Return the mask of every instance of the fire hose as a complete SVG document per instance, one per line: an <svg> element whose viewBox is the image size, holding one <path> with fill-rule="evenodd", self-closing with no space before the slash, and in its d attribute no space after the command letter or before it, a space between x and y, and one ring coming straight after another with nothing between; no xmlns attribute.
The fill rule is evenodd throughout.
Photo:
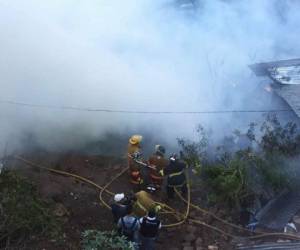
<svg viewBox="0 0 300 250"><path fill-rule="evenodd" d="M300 241L300 236L284 233L259 233L259 235L251 236L243 236L243 237L231 234L224 231L214 226L208 224L198 219L188 218L189 216L190 206L198 210L206 213L212 215L212 213L196 205L191 203L190 196L190 188L188 184L188 200L186 200L181 196L182 200L184 200L187 204L186 214L183 214L170 207L166 204L160 203L163 207L168 209L170 211L165 211L168 213L181 215L183 219L180 221L175 223L163 225L163 227L175 227L180 225L184 223L188 219L192 222L210 229L230 238L240 238L252 240L264 238L269 237L273 237L282 238ZM105 205L106 207L110 209L109 205L105 202L102 198L103 193L105 192L110 195L114 195L114 193L106 189L111 185L111 183L118 178L128 170L128 168L126 168L116 176L108 183L103 187L88 179L84 177L75 174L60 170L57 170L52 168L39 165L24 158L20 156L14 156L14 158L25 163L30 166L39 168L54 173L65 176L72 177L81 181L87 183L96 188L100 190L99 196L101 203ZM240 227L224 220L220 218L213 214L214 218L232 227L239 228L240 230Z"/></svg>

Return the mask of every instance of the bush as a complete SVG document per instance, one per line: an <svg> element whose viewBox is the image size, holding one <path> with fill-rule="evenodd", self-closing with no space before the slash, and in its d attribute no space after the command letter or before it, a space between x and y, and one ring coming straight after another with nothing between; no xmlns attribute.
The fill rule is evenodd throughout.
<svg viewBox="0 0 300 250"><path fill-rule="evenodd" d="M300 135L297 128L296 124L292 122L289 122L284 125L281 124L275 115L268 115L266 121L262 125L260 129L263 135L259 143L261 148L267 153L272 154L278 154L288 156L292 156L299 155L300 151Z"/></svg>
<svg viewBox="0 0 300 250"><path fill-rule="evenodd" d="M13 245L16 242L23 241L34 235L41 235L46 234L49 236L57 237L61 231L60 223L51 212L51 209L47 203L41 200L38 196L37 191L35 186L27 180L21 177L15 172L5 170L0 175L0 247L3 247L7 244Z"/></svg>
<svg viewBox="0 0 300 250"><path fill-rule="evenodd" d="M200 125L197 131L199 135L197 140L193 141L181 139L178 140L182 150L182 156L187 163L201 173L200 177L209 195L207 197L209 202L225 204L231 208L236 208L240 209L241 205L249 201L249 197L256 198L268 198L280 191L284 188L297 182L291 178L290 172L294 171L290 165L290 157L294 157L300 154L300 135L298 132L296 124L290 122L284 125L281 124L275 116L268 115L257 132L257 124L251 123L245 134L237 130L231 135L225 136L221 145L213 147L209 144L208 138L205 134L205 131Z"/></svg>
<svg viewBox="0 0 300 250"><path fill-rule="evenodd" d="M133 243L127 241L125 237L124 236L120 236L114 231L103 231L91 230L87 230L82 233L83 240L82 238L82 245L84 250L100 250L104 249L109 250L119 249L126 250L134 250Z"/></svg>

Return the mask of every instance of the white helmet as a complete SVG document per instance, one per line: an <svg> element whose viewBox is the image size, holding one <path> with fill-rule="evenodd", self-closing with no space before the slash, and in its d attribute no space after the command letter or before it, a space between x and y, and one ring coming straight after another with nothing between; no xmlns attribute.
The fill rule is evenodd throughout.
<svg viewBox="0 0 300 250"><path fill-rule="evenodd" d="M177 154L172 154L169 159L171 162L175 162L178 158Z"/></svg>
<svg viewBox="0 0 300 250"><path fill-rule="evenodd" d="M124 193L118 193L120 194L115 194L114 199L115 202L119 202L123 200L125 197Z"/></svg>

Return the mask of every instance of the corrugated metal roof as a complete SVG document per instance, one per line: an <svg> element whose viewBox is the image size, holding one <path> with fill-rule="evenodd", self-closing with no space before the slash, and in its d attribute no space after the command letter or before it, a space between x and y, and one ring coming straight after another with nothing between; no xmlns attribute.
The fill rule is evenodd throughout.
<svg viewBox="0 0 300 250"><path fill-rule="evenodd" d="M258 76L267 76L272 79L275 84L273 85L273 89L276 94L286 101L286 102L300 119L300 58L297 59L286 60L271 62L254 64L249 66L254 72Z"/></svg>
<svg viewBox="0 0 300 250"><path fill-rule="evenodd" d="M269 76L269 69L273 68L284 67L295 66L299 66L300 64L300 58L296 59L284 60L270 62L260 63L249 65L249 66L254 73L258 76Z"/></svg>
<svg viewBox="0 0 300 250"><path fill-rule="evenodd" d="M274 67L267 70L270 72L270 77L272 77L272 79L282 84L300 84L300 66L287 66L283 67Z"/></svg>
<svg viewBox="0 0 300 250"><path fill-rule="evenodd" d="M300 119L300 85L296 85L294 84L292 85L284 85L274 86L273 89L276 94L285 100L288 104L293 110Z"/></svg>

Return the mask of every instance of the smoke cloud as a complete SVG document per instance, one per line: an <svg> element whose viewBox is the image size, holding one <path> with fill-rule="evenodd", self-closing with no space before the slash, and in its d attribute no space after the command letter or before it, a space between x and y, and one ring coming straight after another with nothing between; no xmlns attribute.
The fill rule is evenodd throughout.
<svg viewBox="0 0 300 250"><path fill-rule="evenodd" d="M300 20L300 3L296 0L254 0L248 1L230 0L199 0L196 8L188 10L180 7L184 1L158 0L112 0L108 1L98 0L82 1L60 0L45 1L31 0L0 0L0 82L1 90L0 99L28 103L57 106L66 106L145 111L193 111L277 108L279 104L274 103L270 95L263 90L263 83L250 72L248 65L256 62L295 58L300 54L300 48L298 39ZM152 143L168 142L174 144L176 137L193 136L193 129L198 122L215 130L217 136L259 118L262 114L221 114L191 115L109 114L103 113L15 106L2 103L0 107L0 147L8 143L12 150L21 146L30 147L33 142L50 149L68 149L84 145L87 141L99 138L109 131L128 136L132 133L153 133Z"/></svg>

